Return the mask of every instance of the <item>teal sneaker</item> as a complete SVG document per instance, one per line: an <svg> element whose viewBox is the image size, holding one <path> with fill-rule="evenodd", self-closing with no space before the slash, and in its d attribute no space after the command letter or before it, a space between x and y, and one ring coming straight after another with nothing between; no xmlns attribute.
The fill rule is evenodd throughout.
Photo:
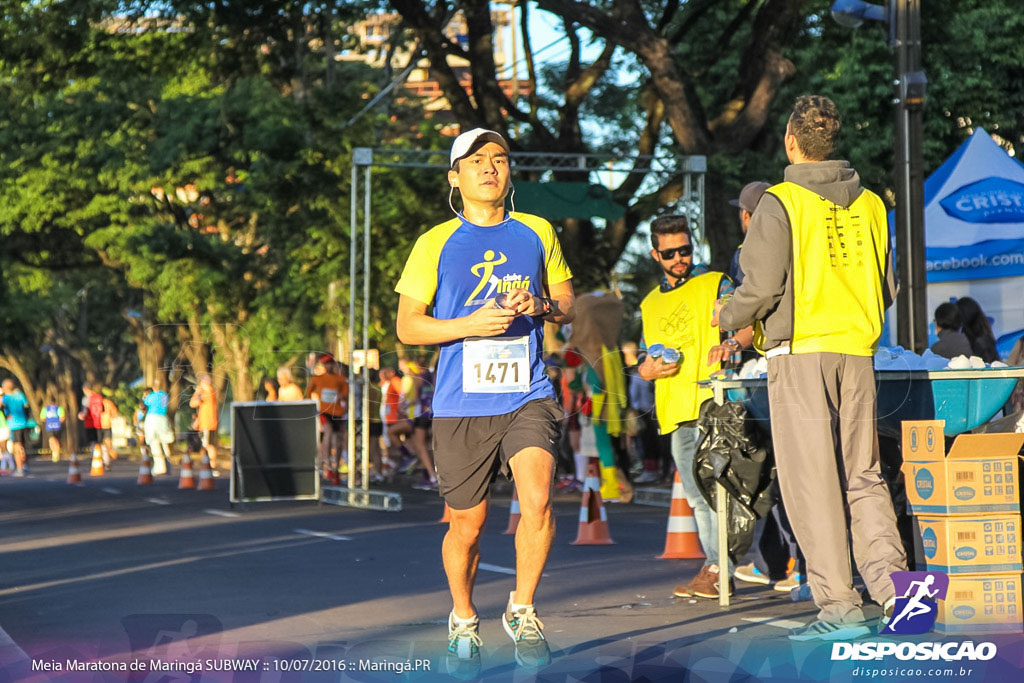
<svg viewBox="0 0 1024 683"><path fill-rule="evenodd" d="M544 625L537 616L533 607L521 608L514 612L511 610L512 598L511 593L509 603L502 617L502 624L507 634L511 637L515 644L515 658L517 663L524 668L538 668L547 665L551 659L549 646L542 631Z"/></svg>
<svg viewBox="0 0 1024 683"><path fill-rule="evenodd" d="M479 618L469 623L456 621L453 610L449 617L448 647L446 657L446 665L447 673L453 677L462 680L472 680L477 678L481 670L480 648L482 643L479 633Z"/></svg>
<svg viewBox="0 0 1024 683"><path fill-rule="evenodd" d="M835 624L817 619L805 627L791 631L788 639L796 641L804 641L819 640L823 641L852 640L870 634L872 630L868 622L858 622Z"/></svg>

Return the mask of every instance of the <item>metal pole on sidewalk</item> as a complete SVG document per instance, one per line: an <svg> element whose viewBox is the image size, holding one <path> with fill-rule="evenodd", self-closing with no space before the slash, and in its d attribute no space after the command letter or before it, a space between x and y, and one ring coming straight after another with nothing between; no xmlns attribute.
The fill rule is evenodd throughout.
<svg viewBox="0 0 1024 683"><path fill-rule="evenodd" d="M362 375L363 385L361 419L361 445L362 453L361 466L362 486L364 490L369 488L369 373L368 369L369 357L369 304L371 271L370 266L371 190L371 166L365 166L364 192L364 224L363 247L363 294L362 339L363 362ZM350 404L350 412L356 408Z"/></svg>
<svg viewBox="0 0 1024 683"><path fill-rule="evenodd" d="M351 176L350 218L349 316L347 337L348 349L347 355L348 369L348 406L353 406L355 402L354 360L355 334L355 296L357 236L358 235L357 218L358 188L358 169L359 159L354 152ZM347 413L347 447L350 455L354 452L355 444L355 413L350 409ZM350 487L352 471L350 467L346 486Z"/></svg>
<svg viewBox="0 0 1024 683"><path fill-rule="evenodd" d="M721 483L716 481L716 508L718 535L719 593L719 603L721 607L728 607L730 603L729 589L730 585L728 545L728 494L725 488Z"/></svg>

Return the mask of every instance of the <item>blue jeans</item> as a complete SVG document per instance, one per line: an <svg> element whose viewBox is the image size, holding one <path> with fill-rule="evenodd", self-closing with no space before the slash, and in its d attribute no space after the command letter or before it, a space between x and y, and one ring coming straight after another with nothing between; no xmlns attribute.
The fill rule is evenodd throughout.
<svg viewBox="0 0 1024 683"><path fill-rule="evenodd" d="M705 565L713 564L720 565L718 555L718 535L717 517L706 501L697 485L693 474L698 432L696 427L681 427L671 433L671 453L679 473L684 494L690 506L693 510L700 543L707 558ZM728 576L733 575L734 563L729 558L728 565Z"/></svg>

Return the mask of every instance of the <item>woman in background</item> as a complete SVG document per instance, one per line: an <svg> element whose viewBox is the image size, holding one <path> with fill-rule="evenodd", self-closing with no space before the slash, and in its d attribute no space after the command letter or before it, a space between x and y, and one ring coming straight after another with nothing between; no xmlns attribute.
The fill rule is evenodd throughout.
<svg viewBox="0 0 1024 683"><path fill-rule="evenodd" d="M999 360L999 356L996 350L996 341L987 317L977 302L969 297L961 297L955 303L960 310L963 318L963 332L968 338L974 355L981 357L987 364Z"/></svg>

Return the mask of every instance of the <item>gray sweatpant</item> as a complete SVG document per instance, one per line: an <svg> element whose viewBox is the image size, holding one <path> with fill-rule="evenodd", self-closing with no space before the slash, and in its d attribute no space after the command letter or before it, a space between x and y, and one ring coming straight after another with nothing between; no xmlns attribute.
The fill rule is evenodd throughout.
<svg viewBox="0 0 1024 683"><path fill-rule="evenodd" d="M864 620L861 595L853 589L848 539L849 529L855 562L873 599L881 604L896 594L889 573L906 570L906 559L896 526L890 494L880 473L878 441L875 420L876 390L872 358L832 353L779 355L768 360L768 387L777 471L786 510L807 565L808 582L822 621L840 623Z"/></svg>

